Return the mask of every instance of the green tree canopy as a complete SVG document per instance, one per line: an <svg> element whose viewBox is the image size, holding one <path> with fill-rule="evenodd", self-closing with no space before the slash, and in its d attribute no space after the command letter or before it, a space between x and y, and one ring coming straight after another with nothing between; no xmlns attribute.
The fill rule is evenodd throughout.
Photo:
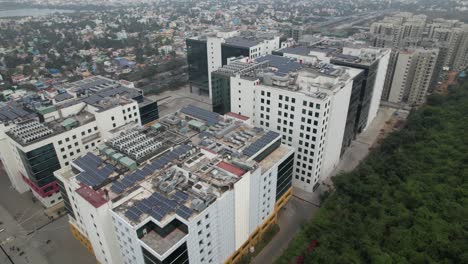
<svg viewBox="0 0 468 264"><path fill-rule="evenodd" d="M303 256L306 263L468 263L468 173L468 82L461 86L451 90L447 96L430 96L427 105L410 114L407 124L402 130L389 135L378 149L374 150L360 166L352 172L339 175L333 179L337 190L328 197L312 222L308 223L289 246L277 263L289 263L299 256ZM307 245L316 238L320 245L310 252L306 250Z"/></svg>

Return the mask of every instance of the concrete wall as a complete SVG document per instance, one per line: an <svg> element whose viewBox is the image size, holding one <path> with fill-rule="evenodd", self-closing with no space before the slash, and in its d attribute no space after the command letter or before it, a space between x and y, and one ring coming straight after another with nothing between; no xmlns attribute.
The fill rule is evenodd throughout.
<svg viewBox="0 0 468 264"><path fill-rule="evenodd" d="M208 66L209 94L210 100L212 97L212 93L211 74L212 72L217 70L218 68L222 66L222 57L221 44L224 43L224 39L220 38L215 38L209 37L207 40L207 56Z"/></svg>
<svg viewBox="0 0 468 264"><path fill-rule="evenodd" d="M394 103L401 103L405 89L408 73L409 69L410 71L412 54L400 52L398 56L391 88L390 87L390 91L388 101Z"/></svg>
<svg viewBox="0 0 468 264"><path fill-rule="evenodd" d="M328 126L325 143L323 163L321 177L326 177L335 169L339 162L346 123L349 104L353 83L352 81L347 83L344 87L337 91L331 98L329 102L329 107L322 110L323 115L326 115L326 112L330 111L328 118Z"/></svg>
<svg viewBox="0 0 468 264"><path fill-rule="evenodd" d="M370 108L369 109L369 113L367 121L366 128L367 128L376 116L379 108L386 77L389 62L390 58L390 50L385 55L381 57L379 61L377 73L374 85Z"/></svg>

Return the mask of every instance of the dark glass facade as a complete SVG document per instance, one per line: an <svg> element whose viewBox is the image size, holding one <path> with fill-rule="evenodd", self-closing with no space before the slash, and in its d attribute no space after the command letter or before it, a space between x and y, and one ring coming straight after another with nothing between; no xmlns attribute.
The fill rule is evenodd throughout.
<svg viewBox="0 0 468 264"><path fill-rule="evenodd" d="M350 146L351 142L355 139L356 135L356 130L355 130L358 114L360 101L360 97L363 83L364 79L364 74L362 73L354 78L353 85L349 104L348 111L345 128L342 145L341 154L343 154L346 149Z"/></svg>
<svg viewBox="0 0 468 264"><path fill-rule="evenodd" d="M364 71L364 76L360 93L358 112L356 119L355 129L357 134L361 132L365 127L367 123L369 111L370 106L373 93L374 86L376 78L378 66L378 59L369 65L350 62L332 59L331 62L332 64L346 66L354 68L361 69Z"/></svg>
<svg viewBox="0 0 468 264"><path fill-rule="evenodd" d="M227 59L229 58L242 56L249 57L250 55L250 49L246 47L233 46L226 44L222 44L221 47L222 65L227 65Z"/></svg>
<svg viewBox="0 0 468 264"><path fill-rule="evenodd" d="M139 108L139 111L142 125L144 125L158 119L159 118L159 114L158 105L156 101L149 103Z"/></svg>
<svg viewBox="0 0 468 264"><path fill-rule="evenodd" d="M213 111L222 115L226 114L226 113L231 111L230 98L230 76L223 74L214 72L211 77L212 85L212 99Z"/></svg>
<svg viewBox="0 0 468 264"><path fill-rule="evenodd" d="M294 154L292 154L282 162L278 167L277 185L276 188L276 201L278 201L288 190L291 186L292 182L292 178L294 161Z"/></svg>
<svg viewBox="0 0 468 264"><path fill-rule="evenodd" d="M209 94L208 66L207 55L207 46L206 41L201 40L187 39L186 41L187 51L188 72L189 80L189 84L192 92L193 87L199 88L199 94Z"/></svg>
<svg viewBox="0 0 468 264"><path fill-rule="evenodd" d="M367 124L370 107L374 90L374 86L376 78L378 66L378 59L369 65L350 62L333 59L330 62L336 65L346 66L363 70L362 77L359 76L355 78L356 85L353 84L353 88L348 113L348 118L343 143L342 154L350 143L349 139L355 139L356 135L362 132L366 125ZM353 118L355 119L354 124L353 132L351 132L351 127L348 127L348 120L350 123ZM358 96L358 100L356 100Z"/></svg>
<svg viewBox="0 0 468 264"><path fill-rule="evenodd" d="M56 180L53 172L61 168L54 147L51 142L50 144L43 146L29 152L25 153L18 149L30 181L40 188Z"/></svg>
<svg viewBox="0 0 468 264"><path fill-rule="evenodd" d="M56 180L57 184L62 198L64 202L65 208L66 209L68 214L75 219L76 218L68 196L65 188L63 182L57 179Z"/></svg>
<svg viewBox="0 0 468 264"><path fill-rule="evenodd" d="M281 145L281 139L279 139L276 141L263 151L256 156L255 157L253 160L257 161L255 162L259 162L261 161L269 155Z"/></svg>

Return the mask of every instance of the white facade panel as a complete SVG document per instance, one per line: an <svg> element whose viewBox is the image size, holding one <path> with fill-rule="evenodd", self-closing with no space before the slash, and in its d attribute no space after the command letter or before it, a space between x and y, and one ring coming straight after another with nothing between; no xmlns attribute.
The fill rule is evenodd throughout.
<svg viewBox="0 0 468 264"><path fill-rule="evenodd" d="M369 111L366 127L367 128L377 115L378 110L380 106L380 102L382 95L383 89L385 82L390 56L390 50L385 55L380 58L378 66L378 69L373 89L373 93L370 106Z"/></svg>
<svg viewBox="0 0 468 264"><path fill-rule="evenodd" d="M328 131L326 136L327 138L325 142L325 154L323 160L323 168L322 175L327 176L336 168L340 160L341 151L343 139L346 123L349 104L353 83L354 82L349 82L333 96L330 102L330 107L325 111L331 111L328 118Z"/></svg>

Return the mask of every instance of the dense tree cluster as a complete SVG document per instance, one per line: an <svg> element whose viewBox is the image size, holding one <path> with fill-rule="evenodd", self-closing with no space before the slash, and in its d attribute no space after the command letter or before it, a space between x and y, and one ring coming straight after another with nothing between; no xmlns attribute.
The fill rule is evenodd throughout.
<svg viewBox="0 0 468 264"><path fill-rule="evenodd" d="M303 228L277 263L292 263L298 260L310 263L468 263L468 102L468 82L459 87L451 89L447 96L430 96L427 105L411 114L407 124L401 131L389 135L378 149L374 150L362 164L352 172L339 175L334 180L336 190L325 201L315 218ZM314 250L306 249L312 240L318 240L319 244Z"/></svg>

